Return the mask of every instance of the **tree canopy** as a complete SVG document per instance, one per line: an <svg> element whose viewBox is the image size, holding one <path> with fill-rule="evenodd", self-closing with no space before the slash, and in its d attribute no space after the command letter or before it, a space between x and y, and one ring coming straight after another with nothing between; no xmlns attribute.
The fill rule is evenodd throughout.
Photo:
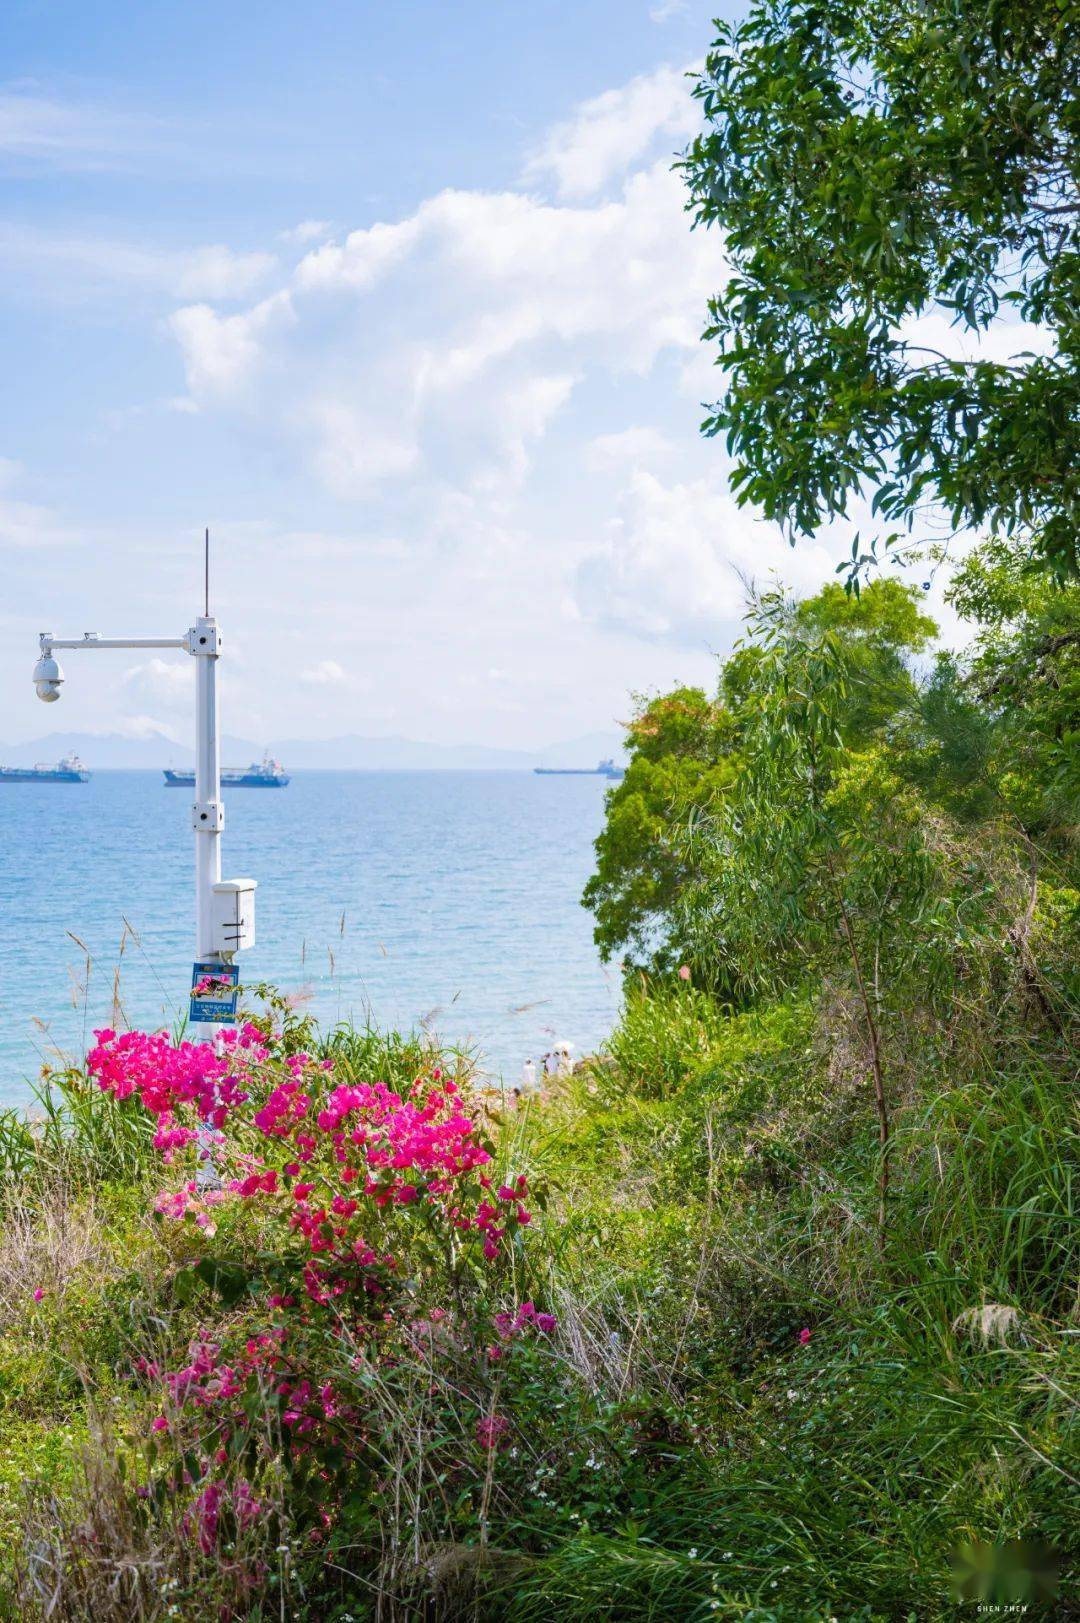
<svg viewBox="0 0 1080 1623"><path fill-rule="evenodd" d="M722 228L733 274L711 303L707 337L717 340L727 391L704 423L707 434L724 434L735 460L734 489L792 532L810 534L866 496L897 539L935 510L957 531L973 528L1012 537L1059 579L1078 574L1080 502L1080 0L757 0L743 24L721 25L696 88L707 125L684 162L696 222ZM968 343L974 358L963 359L950 325L971 341L995 326L993 343ZM1040 329L1038 345L1009 327L1018 317Z"/></svg>
<svg viewBox="0 0 1080 1623"><path fill-rule="evenodd" d="M692 879L681 837L683 820L714 803L734 779L738 726L735 714L721 702L710 700L702 689L685 687L652 699L639 698L636 713L628 727L629 764L623 780L608 793L606 824L596 842L598 865L585 890L582 902L596 913L595 939L605 960L626 948L635 963L654 963L656 953L665 954L664 933L659 923L670 916L684 887Z"/></svg>
<svg viewBox="0 0 1080 1623"><path fill-rule="evenodd" d="M716 815L746 771L748 748L755 748L762 711L776 700L776 667L761 636L750 635L721 665L715 699L699 688L679 688L668 694L641 699L627 731L631 758L624 779L609 792L606 823L596 843L597 867L582 898L596 916L595 938L605 959L625 951L633 968L669 969L688 952L685 937L674 921L682 916L686 898L700 884L700 849L694 829ZM915 690L908 662L936 637L936 624L921 610L916 593L893 579L879 578L855 598L833 583L791 609L792 624L805 640L836 646L853 678L838 695L833 720L847 746L866 747L913 701ZM715 957L715 944L703 952L698 970Z"/></svg>

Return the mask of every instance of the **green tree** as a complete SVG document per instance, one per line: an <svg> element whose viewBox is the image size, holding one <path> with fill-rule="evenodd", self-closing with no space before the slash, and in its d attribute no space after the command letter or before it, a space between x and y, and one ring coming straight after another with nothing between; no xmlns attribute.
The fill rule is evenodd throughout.
<svg viewBox="0 0 1080 1623"><path fill-rule="evenodd" d="M880 704L881 680L865 644L831 621L832 594L859 608L836 587L798 609L777 592L760 598L750 613L750 635L759 655L757 700L744 717L742 769L719 805L694 829L687 865L695 881L683 887L674 929L696 963L709 964L709 985L737 1005L752 1005L825 989L849 1011L856 1072L867 1077L876 1111L880 1154L878 1220L884 1230L890 1177L892 1093L888 1059L890 1030L910 1026L912 1009L948 1011L962 975L970 997L986 942L1002 935L985 853L957 836L902 773L903 754L894 748L894 726L918 709L919 693L910 676L873 732L853 730L851 720ZM1017 872L1015 856L1005 853L1007 871Z"/></svg>
<svg viewBox="0 0 1080 1623"><path fill-rule="evenodd" d="M1027 567L1020 549L997 538L972 551L957 568L948 592L949 601L979 629L965 662L965 680L972 702L982 708L991 723L984 772L1003 810L1007 810L1028 834L1070 840L1080 804L1080 583L1053 590Z"/></svg>
<svg viewBox="0 0 1080 1623"><path fill-rule="evenodd" d="M586 885L582 902L596 914L595 939L605 960L625 950L633 965L655 967L668 962L671 950L665 925L690 874L680 824L714 803L734 778L737 724L731 711L709 699L701 688L683 687L663 696L638 700L635 714L628 727L629 764L621 782L608 792L606 822L596 842L597 869Z"/></svg>
<svg viewBox="0 0 1080 1623"><path fill-rule="evenodd" d="M970 550L956 566L945 598L976 630L966 649L939 653L934 668L890 731L892 767L920 789L930 803L966 826L998 818L1064 860L1073 849L1080 796L1080 582L1057 586L1042 571L1031 569L1023 545L998 536Z"/></svg>
<svg viewBox="0 0 1080 1623"><path fill-rule="evenodd" d="M720 27L696 89L707 124L684 161L696 221L722 228L733 275L712 303L707 337L718 340L727 393L703 426L727 437L738 495L797 532L812 533L866 494L885 521L910 531L930 506L947 514L954 531L975 527L1013 536L1060 579L1078 573L1080 516L1080 0L757 0L743 24ZM935 320L978 334L1004 315L1019 316L1046 331L1038 353L1002 357L1009 330L988 359L960 360L934 337Z"/></svg>
<svg viewBox="0 0 1080 1623"><path fill-rule="evenodd" d="M743 739L770 695L774 672L762 645L751 638L723 662L715 701L698 688L680 688L664 696L641 701L627 732L631 758L624 779L608 793L606 824L596 842L597 866L582 899L596 916L595 940L606 960L623 951L631 968L667 972L686 959L702 982L716 986L716 954L706 946L698 958L675 926L684 892L698 881L693 833L697 823L715 813L744 766ZM936 636L936 624L919 609L917 592L882 577L855 598L833 583L792 610L794 622L808 636L834 638L858 679L849 684L836 716L846 742L855 747L867 744L914 700L915 688L907 662Z"/></svg>
<svg viewBox="0 0 1080 1623"><path fill-rule="evenodd" d="M912 705L916 687L909 664L913 656L923 653L937 636L937 623L920 609L918 591L885 576L875 580L857 596L834 582L792 608L793 624L806 632L825 636L834 633L844 647L847 666L855 679L849 684L839 720L845 741L854 748L870 742L901 710Z"/></svg>

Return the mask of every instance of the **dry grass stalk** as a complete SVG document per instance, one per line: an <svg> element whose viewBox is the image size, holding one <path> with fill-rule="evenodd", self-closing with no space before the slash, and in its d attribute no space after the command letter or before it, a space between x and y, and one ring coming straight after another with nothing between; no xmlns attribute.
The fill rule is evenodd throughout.
<svg viewBox="0 0 1080 1623"><path fill-rule="evenodd" d="M41 1289L50 1297L62 1296L75 1277L94 1267L99 1270L108 1251L92 1193L73 1191L65 1182L49 1183L31 1198L13 1198L6 1200L0 1220L0 1329L22 1317L34 1290Z"/></svg>
<svg viewBox="0 0 1080 1623"><path fill-rule="evenodd" d="M1014 1340L1026 1341L1019 1310L1012 1306L995 1303L984 1303L965 1310L957 1316L952 1325L955 1334L962 1334L985 1347L1005 1345Z"/></svg>

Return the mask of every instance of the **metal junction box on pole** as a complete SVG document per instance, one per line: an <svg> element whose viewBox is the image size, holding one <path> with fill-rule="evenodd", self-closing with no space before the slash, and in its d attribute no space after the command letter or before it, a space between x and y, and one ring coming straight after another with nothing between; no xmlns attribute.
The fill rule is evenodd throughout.
<svg viewBox="0 0 1080 1623"><path fill-rule="evenodd" d="M254 946L255 941L255 893L258 883L249 877L215 882L212 887L211 914L211 951L214 955L227 956Z"/></svg>

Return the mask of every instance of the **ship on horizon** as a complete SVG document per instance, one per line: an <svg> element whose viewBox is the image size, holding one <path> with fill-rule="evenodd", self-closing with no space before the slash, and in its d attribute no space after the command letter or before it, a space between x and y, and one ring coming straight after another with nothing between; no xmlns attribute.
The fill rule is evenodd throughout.
<svg viewBox="0 0 1080 1623"><path fill-rule="evenodd" d="M290 778L280 763L267 752L260 763L254 763L244 768L222 767L220 774L221 789L243 787L269 787L282 788L288 785ZM195 782L194 769L176 769L171 767L163 769L166 786L193 787Z"/></svg>
<svg viewBox="0 0 1080 1623"><path fill-rule="evenodd" d="M72 750L56 764L37 764L31 768L0 767L0 783L20 783L43 782L84 783L90 780L91 773L83 764L76 753Z"/></svg>
<svg viewBox="0 0 1080 1623"><path fill-rule="evenodd" d="M595 768L578 768L534 767L534 773L538 775L598 775L614 780L621 779L624 775L624 769L617 767L612 759L605 759L600 761Z"/></svg>

